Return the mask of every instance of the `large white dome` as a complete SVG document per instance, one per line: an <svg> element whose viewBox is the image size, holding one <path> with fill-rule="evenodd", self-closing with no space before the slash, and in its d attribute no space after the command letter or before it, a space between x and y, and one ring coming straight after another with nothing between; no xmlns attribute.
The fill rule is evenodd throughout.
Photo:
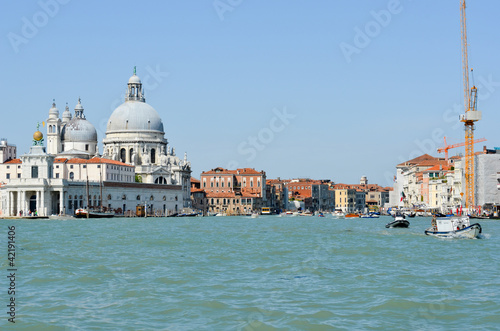
<svg viewBox="0 0 500 331"><path fill-rule="evenodd" d="M106 134L116 132L147 131L155 131L163 133L164 127L161 118L155 109L146 103L141 101L130 100L125 102L116 108L111 115L108 121Z"/></svg>

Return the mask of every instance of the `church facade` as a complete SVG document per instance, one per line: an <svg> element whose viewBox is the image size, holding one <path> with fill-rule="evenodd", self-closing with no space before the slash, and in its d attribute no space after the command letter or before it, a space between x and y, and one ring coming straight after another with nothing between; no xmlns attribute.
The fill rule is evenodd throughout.
<svg viewBox="0 0 500 331"><path fill-rule="evenodd" d="M183 160L175 155L175 148L170 148L166 139L162 121L156 110L145 102L142 84L134 69L134 75L129 79L124 103L116 108L108 120L106 136L103 140L103 156L99 155L97 132L94 126L86 119L80 98L72 116L67 105L61 119L55 101L49 111L49 116L46 122L46 133L47 147L43 146L43 133L36 131L30 152L17 159L14 155L9 158L3 158L0 168L0 216L20 216L36 210L39 216L46 216L54 214L72 214L77 208L103 206L107 209L115 210L119 214L134 213L137 205L146 205L150 214L163 215L191 207L190 190L191 165L185 153Z"/></svg>

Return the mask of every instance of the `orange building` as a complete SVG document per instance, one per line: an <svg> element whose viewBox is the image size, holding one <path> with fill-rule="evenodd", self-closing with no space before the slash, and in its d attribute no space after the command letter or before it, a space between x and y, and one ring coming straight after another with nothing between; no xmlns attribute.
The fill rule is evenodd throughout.
<svg viewBox="0 0 500 331"><path fill-rule="evenodd" d="M202 172L200 176L200 188L205 191L208 207L208 211L215 213L223 213L233 215L249 214L253 212L259 212L263 206L267 206L266 185L266 175L264 171L257 171L251 168L243 168L234 170L230 170L219 167L211 170Z"/></svg>

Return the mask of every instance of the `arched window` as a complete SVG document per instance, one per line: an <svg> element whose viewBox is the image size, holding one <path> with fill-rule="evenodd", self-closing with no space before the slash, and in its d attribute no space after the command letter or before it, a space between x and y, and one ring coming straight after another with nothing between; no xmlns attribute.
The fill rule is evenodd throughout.
<svg viewBox="0 0 500 331"><path fill-rule="evenodd" d="M137 195L136 199L138 200L142 200L141 199L140 195Z"/></svg>
<svg viewBox="0 0 500 331"><path fill-rule="evenodd" d="M156 163L155 159L156 155L155 156L156 152L155 154L155 149L151 149L151 164L152 164Z"/></svg>
<svg viewBox="0 0 500 331"><path fill-rule="evenodd" d="M133 148L130 148L129 153L129 159L132 164L132 162L133 157L132 159L133 154L133 150L134 152Z"/></svg>
<svg viewBox="0 0 500 331"><path fill-rule="evenodd" d="M69 177L72 181L74 178L74 173L72 172L70 172Z"/></svg>
<svg viewBox="0 0 500 331"><path fill-rule="evenodd" d="M123 147L120 152L120 161L124 163L126 162L126 151Z"/></svg>
<svg viewBox="0 0 500 331"><path fill-rule="evenodd" d="M150 197L151 202L152 201L154 200L154 196L152 194Z"/></svg>

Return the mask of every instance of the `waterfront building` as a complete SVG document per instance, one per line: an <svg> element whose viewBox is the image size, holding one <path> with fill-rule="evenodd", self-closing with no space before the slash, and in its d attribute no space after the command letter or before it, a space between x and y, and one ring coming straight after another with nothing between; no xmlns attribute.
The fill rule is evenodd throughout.
<svg viewBox="0 0 500 331"><path fill-rule="evenodd" d="M334 207L334 193L329 188L330 181L324 180L298 179L294 179L286 184L289 200L295 200L304 201L305 209L312 212L317 211L333 211Z"/></svg>
<svg viewBox="0 0 500 331"><path fill-rule="evenodd" d="M262 207L267 207L266 184L266 175L264 171L256 171L255 169L245 168L230 170L218 167L211 170L202 172L200 176L201 187L206 193L206 197L208 201L208 208L210 212L217 213L233 214L234 215L247 214L260 211Z"/></svg>
<svg viewBox="0 0 500 331"><path fill-rule="evenodd" d="M191 177L191 193L192 207L194 210L202 213L202 215L207 215L208 209L208 200L206 197L206 192L201 188L201 184L200 180Z"/></svg>
<svg viewBox="0 0 500 331"><path fill-rule="evenodd" d="M407 208L425 207L425 202L422 202L422 196L424 196L424 200L428 198L428 183L423 181L423 172L435 166L447 166L448 162L441 158L436 158L426 154L425 154L418 157L399 164L396 167L396 175L393 192L390 196L390 200L389 204L392 206L397 206Z"/></svg>
<svg viewBox="0 0 500 331"><path fill-rule="evenodd" d="M476 176L476 198L475 196L476 206L481 206L482 209L490 210L497 206L500 206L500 149L489 150L484 147L482 154L476 154L475 158Z"/></svg>
<svg viewBox="0 0 500 331"><path fill-rule="evenodd" d="M8 142L6 138L1 138L0 141L0 162L3 163L9 160L15 159L17 154L17 150L16 145L8 144Z"/></svg>
<svg viewBox="0 0 500 331"><path fill-rule="evenodd" d="M163 214L176 212L191 206L190 187L191 166L185 153L183 160L176 156L174 148L169 148L160 117L154 108L146 104L141 81L135 74L129 79L127 93L124 103L115 109L108 121L106 136L103 141L104 149L103 157L99 157L96 128L86 119L80 98L72 116L67 105L61 119L54 101L50 109L47 121L47 149L43 145L43 134L38 130L31 151L19 159L15 159L15 146L7 145L6 141L0 144L0 168L2 215L12 216L36 208L39 215L66 213L70 214L77 208L83 206L95 206L97 201L101 204L120 213L134 213L137 205L147 206L149 214ZM102 186L106 192L103 197L91 195L89 199L86 194L87 180L91 189Z"/></svg>
<svg viewBox="0 0 500 331"><path fill-rule="evenodd" d="M392 189L388 187L383 187L377 184L369 184L366 176L362 176L359 185L355 184L331 184L331 190L335 191L335 204L337 209L341 209L345 212L378 212L389 203L389 195Z"/></svg>
<svg viewBox="0 0 500 331"><path fill-rule="evenodd" d="M335 203L335 209L339 209L346 213L352 213L356 211L356 189L351 187L350 185L342 184L335 184L330 188L334 191Z"/></svg>
<svg viewBox="0 0 500 331"><path fill-rule="evenodd" d="M268 179L266 183L266 187L272 187L274 194L273 200L269 199L271 193L270 191L267 195L269 203L267 204L274 210L279 211L288 210L289 208L288 204L289 200L288 188L286 184L290 182L290 180L283 180L279 177L276 179Z"/></svg>

